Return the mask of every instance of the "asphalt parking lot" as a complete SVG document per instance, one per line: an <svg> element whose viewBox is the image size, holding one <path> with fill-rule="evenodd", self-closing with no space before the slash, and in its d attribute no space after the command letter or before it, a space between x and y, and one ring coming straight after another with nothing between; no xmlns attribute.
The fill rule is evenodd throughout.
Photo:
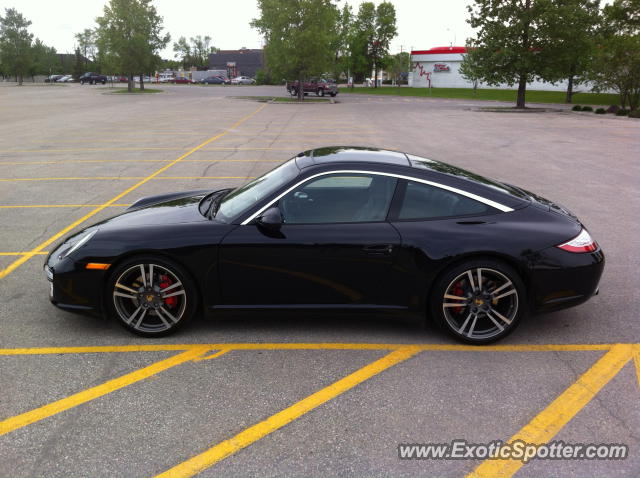
<svg viewBox="0 0 640 478"><path fill-rule="evenodd" d="M640 293L639 215L640 211L640 120L568 112L514 114L473 111L480 101L339 95L336 104L269 104L233 97L251 95L283 95L282 87L224 87L162 86L164 93L132 96L107 94L106 88L82 86L0 86L0 419L0 477L276 476L577 477L636 477L640 475ZM197 320L177 335L152 341L131 335L115 323L72 315L51 307L42 267L45 254L61 236L121 211L142 196L180 190L240 185L303 150L325 145L365 145L401 150L444 161L529 189L567 206L583 220L608 257L599 295L578 308L530 318L498 345L479 348L459 345L433 327L395 316L226 315L212 321ZM477 444L514 438L538 444L558 439L568 443L622 443L630 448L626 460L537 460L525 465L516 460L399 460L398 444L447 443L458 438Z"/></svg>

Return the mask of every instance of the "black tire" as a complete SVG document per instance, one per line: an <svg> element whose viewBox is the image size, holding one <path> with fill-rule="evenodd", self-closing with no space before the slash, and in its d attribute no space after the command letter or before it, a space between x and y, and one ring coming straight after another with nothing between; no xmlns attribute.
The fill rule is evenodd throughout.
<svg viewBox="0 0 640 478"><path fill-rule="evenodd" d="M336 95L336 93L330 93L331 98L332 97L335 97Z"/></svg>
<svg viewBox="0 0 640 478"><path fill-rule="evenodd" d="M436 281L429 298L431 316L437 324L460 341L477 345L487 344L503 338L514 330L526 314L527 308L525 287L517 271L507 264L490 258L470 260L452 267L444 272Z"/></svg>
<svg viewBox="0 0 640 478"><path fill-rule="evenodd" d="M107 81L103 80L100 82L104 85L107 83L105 82Z"/></svg>
<svg viewBox="0 0 640 478"><path fill-rule="evenodd" d="M317 91L317 96L322 97L324 96L324 89L320 88Z"/></svg>
<svg viewBox="0 0 640 478"><path fill-rule="evenodd" d="M191 320L197 309L198 298L195 284L185 269L175 262L158 256L145 255L131 258L119 264L110 275L105 292L106 302L109 314L117 319L118 323L131 332L146 337L161 337L174 333ZM149 283L149 276L153 276L152 284ZM143 279L142 269L145 273Z"/></svg>
<svg viewBox="0 0 640 478"><path fill-rule="evenodd" d="M95 83L95 81L94 80L90 80L90 85L94 85Z"/></svg>
<svg viewBox="0 0 640 478"><path fill-rule="evenodd" d="M298 92L297 93L297 89L293 88L291 88L290 91L291 96L293 97L297 96Z"/></svg>
<svg viewBox="0 0 640 478"><path fill-rule="evenodd" d="M80 80L80 84L83 85L84 85L84 80Z"/></svg>

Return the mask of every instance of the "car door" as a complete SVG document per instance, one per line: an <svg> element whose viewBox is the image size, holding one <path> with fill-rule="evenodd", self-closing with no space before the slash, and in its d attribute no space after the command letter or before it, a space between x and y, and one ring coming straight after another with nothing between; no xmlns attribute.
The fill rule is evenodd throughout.
<svg viewBox="0 0 640 478"><path fill-rule="evenodd" d="M417 181L402 180L398 184L396 198L389 219L402 236L402 253L398 260L397 269L403 271L403 282L406 286L398 289L398 293L405 295L398 300L412 304L422 304L427 298L425 293L442 268L442 263L455 255L477 250L479 241L493 233L488 227L494 214L499 213L497 209L471 198L443 188Z"/></svg>
<svg viewBox="0 0 640 478"><path fill-rule="evenodd" d="M374 174L332 173L308 180L292 190L277 202L284 221L278 232L269 232L257 223L250 223L237 228L225 237L221 246L219 263L221 298L224 304L255 306L368 307L398 306L394 301L392 270L400 243L400 235L386 220L397 182L396 178Z"/></svg>

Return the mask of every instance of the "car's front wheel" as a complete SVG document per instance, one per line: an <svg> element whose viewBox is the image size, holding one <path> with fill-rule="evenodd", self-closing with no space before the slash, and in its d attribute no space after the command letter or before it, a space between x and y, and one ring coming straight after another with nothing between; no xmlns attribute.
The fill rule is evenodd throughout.
<svg viewBox="0 0 640 478"><path fill-rule="evenodd" d="M324 89L320 88L317 91L317 96L322 97L324 96Z"/></svg>
<svg viewBox="0 0 640 478"><path fill-rule="evenodd" d="M526 308L526 299L524 285L517 272L511 267L499 261L489 259L469 261L449 269L437 280L431 295L431 313L436 322L455 337L465 342L475 344L483 344L499 340L513 331L525 314Z"/></svg>
<svg viewBox="0 0 640 478"><path fill-rule="evenodd" d="M195 285L183 268L176 264L163 258L148 256L143 256L121 263L112 274L107 289L110 310L122 326L139 335L150 337L164 336L173 333L190 320L196 309L197 298Z"/></svg>

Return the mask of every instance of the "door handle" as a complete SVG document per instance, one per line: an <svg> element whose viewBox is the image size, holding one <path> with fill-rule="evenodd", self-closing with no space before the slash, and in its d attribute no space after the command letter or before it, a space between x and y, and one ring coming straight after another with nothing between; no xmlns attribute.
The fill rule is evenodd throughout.
<svg viewBox="0 0 640 478"><path fill-rule="evenodd" d="M368 245L363 247L363 249L366 253L373 254L388 254L392 253L393 249L393 244L375 244L373 245Z"/></svg>

